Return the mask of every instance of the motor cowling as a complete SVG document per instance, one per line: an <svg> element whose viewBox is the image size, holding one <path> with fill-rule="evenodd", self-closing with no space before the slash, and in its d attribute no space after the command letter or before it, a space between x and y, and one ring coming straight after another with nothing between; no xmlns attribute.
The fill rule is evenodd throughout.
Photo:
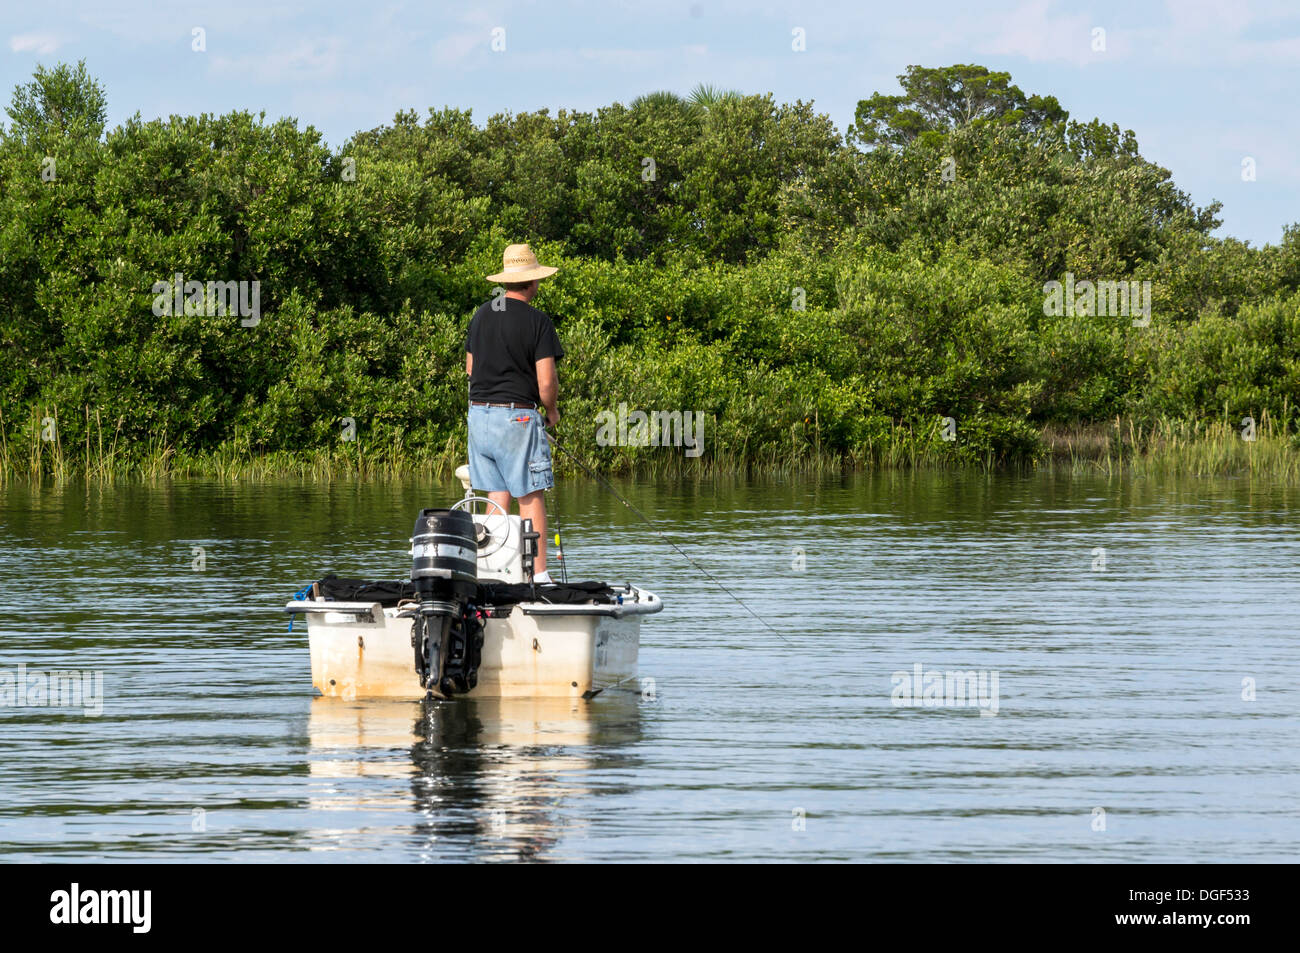
<svg viewBox="0 0 1300 953"><path fill-rule="evenodd" d="M481 660L482 626L474 599L477 592L477 552L476 527L470 513L453 509L423 509L417 518L411 540L413 561L411 579L415 583L420 604L416 613L412 636L416 669L422 687L431 692L436 689L445 697L466 693L477 684L477 671Z"/></svg>

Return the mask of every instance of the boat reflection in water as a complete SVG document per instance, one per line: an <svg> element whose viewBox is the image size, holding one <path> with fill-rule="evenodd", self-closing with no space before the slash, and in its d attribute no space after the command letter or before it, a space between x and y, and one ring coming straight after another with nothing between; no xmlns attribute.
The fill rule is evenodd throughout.
<svg viewBox="0 0 1300 953"><path fill-rule="evenodd" d="M641 738L639 693L614 690L590 700L562 698L467 698L425 701L313 699L309 719L312 778L321 783L309 806L334 813L347 827L316 828L315 848L325 850L366 851L371 842L389 845L380 860L510 860L549 859L563 835L583 836L598 795L618 794L624 786L610 777L634 764L631 745ZM391 857L392 833L395 826L409 829L411 848Z"/></svg>

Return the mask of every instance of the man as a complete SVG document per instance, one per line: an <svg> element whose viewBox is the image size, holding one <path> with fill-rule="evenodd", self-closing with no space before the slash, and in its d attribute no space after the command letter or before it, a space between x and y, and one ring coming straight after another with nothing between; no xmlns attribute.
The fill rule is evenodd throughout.
<svg viewBox="0 0 1300 953"><path fill-rule="evenodd" d="M466 371L470 379L470 403L468 415L470 477L473 488L485 492L508 513L511 498L518 499L520 516L531 521L539 536L534 580L539 583L552 582L546 567L547 519L543 492L553 486L550 446L544 427L559 422L557 361L563 354L551 317L529 304L538 291L541 280L554 274L558 268L541 266L528 244L511 244L503 254L503 271L486 277L505 286L505 297L495 297L478 308L470 321L466 345Z"/></svg>

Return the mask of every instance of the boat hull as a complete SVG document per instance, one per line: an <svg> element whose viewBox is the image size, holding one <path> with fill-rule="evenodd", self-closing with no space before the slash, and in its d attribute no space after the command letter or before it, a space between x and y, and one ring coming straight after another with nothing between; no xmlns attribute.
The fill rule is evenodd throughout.
<svg viewBox="0 0 1300 953"><path fill-rule="evenodd" d="M520 605L506 617L486 619L478 681L467 697L585 697L631 681L636 677L641 617L638 613L617 617L602 614L566 613L531 614ZM371 613L315 612L308 614L308 622L313 686L319 694L346 699L377 698L420 698L426 694L415 671L412 638L413 619L400 617L395 609L375 608Z"/></svg>

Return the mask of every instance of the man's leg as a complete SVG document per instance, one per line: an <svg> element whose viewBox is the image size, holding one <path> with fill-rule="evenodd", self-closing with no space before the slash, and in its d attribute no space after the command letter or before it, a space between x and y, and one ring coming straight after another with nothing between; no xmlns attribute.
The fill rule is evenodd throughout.
<svg viewBox="0 0 1300 953"><path fill-rule="evenodd" d="M534 573L539 574L546 570L547 532L547 520L544 496L544 491L538 490L519 499L519 507L521 518L532 519L534 531L539 533L537 558L534 563ZM489 498L501 506L504 511L508 514L512 498L507 491L493 491L488 494Z"/></svg>
<svg viewBox="0 0 1300 953"><path fill-rule="evenodd" d="M547 535L547 517L543 490L537 490L519 498L520 516L525 519L531 519L534 531L539 532L538 547L538 553L534 565L534 571L538 574L546 570Z"/></svg>

